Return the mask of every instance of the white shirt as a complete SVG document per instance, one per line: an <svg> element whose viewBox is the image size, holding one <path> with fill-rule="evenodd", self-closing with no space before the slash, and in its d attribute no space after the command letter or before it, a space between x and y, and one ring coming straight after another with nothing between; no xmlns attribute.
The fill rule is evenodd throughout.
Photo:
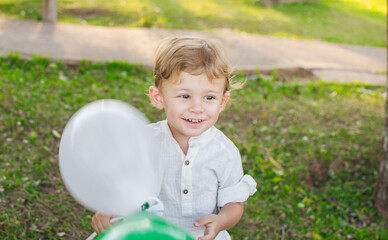
<svg viewBox="0 0 388 240"><path fill-rule="evenodd" d="M157 140L161 145L161 149L160 160L164 162L164 174L162 186L159 198L162 202L164 206L164 210L163 217L172 223L185 229L196 239L200 236L204 236L204 227L194 227L193 223L201 217L211 214L217 214L219 208L230 202L243 202L256 192L256 183L251 176L247 175L243 176L243 171L241 159L238 149L223 133L213 126L199 136L190 138L188 143L189 145L187 155L184 154L179 145L173 137L167 123L167 119L150 125L156 135ZM229 235L226 231L222 231L217 235L216 240L227 240L231 239Z"/></svg>

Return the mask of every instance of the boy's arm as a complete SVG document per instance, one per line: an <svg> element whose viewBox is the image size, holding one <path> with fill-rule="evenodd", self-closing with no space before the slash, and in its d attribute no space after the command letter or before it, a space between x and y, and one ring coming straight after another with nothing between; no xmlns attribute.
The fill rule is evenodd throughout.
<svg viewBox="0 0 388 240"><path fill-rule="evenodd" d="M228 229L232 227L238 223L242 216L244 209L244 203L239 202L237 203L229 203L222 207L220 211L217 215L213 214L205 216L197 220L194 224L195 227L205 226L204 236L197 239L202 240L213 240L217 236L220 231Z"/></svg>

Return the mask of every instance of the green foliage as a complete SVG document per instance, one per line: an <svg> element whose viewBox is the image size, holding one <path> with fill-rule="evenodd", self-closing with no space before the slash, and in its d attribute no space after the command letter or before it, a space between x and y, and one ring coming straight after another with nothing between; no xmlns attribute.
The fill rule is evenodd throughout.
<svg viewBox="0 0 388 240"><path fill-rule="evenodd" d="M385 33L387 1L383 0L370 0L366 1L354 0L322 0L312 3L296 3L279 5L272 8L267 8L262 5L259 0L199 0L195 1L173 0L165 0L161 1L149 0L145 1L137 0L126 1L120 0L90 0L86 1L68 0L58 0L58 15L59 21L94 25L162 28L179 29L189 29L210 31L220 29L276 36L319 40L357 45L365 45L382 47L386 46ZM42 19L44 1L38 0L31 1L23 0L0 0L0 16L10 16L25 19L37 20Z"/></svg>
<svg viewBox="0 0 388 240"><path fill-rule="evenodd" d="M236 143L241 152L246 173L252 175L258 183L258 192L247 202L244 216L239 225L231 230L234 239L282 239L282 234L287 239L386 239L388 235L387 221L380 219L372 205L373 186L376 180L377 163L382 151L382 138L384 114L384 88L370 85L326 83L319 81L304 83L277 81L275 72L269 79L261 78L246 81L245 87L232 92L232 102L222 114L217 126ZM0 57L0 145L0 239L85 239L92 231L90 224L91 213L75 202L65 189L59 174L57 154L60 137L66 123L75 111L91 101L104 98L119 99L130 103L144 113L153 122L165 118L160 111L152 107L146 94L148 87L153 84L151 72L140 67L118 62L96 64L85 60L78 65L69 65L39 57L28 60L21 59L16 53L6 57ZM237 80L243 80L245 76L237 76Z"/></svg>

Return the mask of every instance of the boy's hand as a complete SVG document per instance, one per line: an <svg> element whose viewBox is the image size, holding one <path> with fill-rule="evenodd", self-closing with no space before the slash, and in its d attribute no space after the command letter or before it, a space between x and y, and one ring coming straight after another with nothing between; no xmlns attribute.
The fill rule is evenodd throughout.
<svg viewBox="0 0 388 240"><path fill-rule="evenodd" d="M194 224L195 227L205 226L204 236L197 238L200 240L213 240L218 234L221 230L225 230L230 228L234 226L241 219L244 209L244 204L241 202L236 202L232 203L229 203L223 206L218 214L219 215L211 214L203 217L197 220Z"/></svg>
<svg viewBox="0 0 388 240"><path fill-rule="evenodd" d="M198 238L198 240L213 240L218 234L221 230L219 224L219 216L214 214L210 214L210 215L205 216L197 220L194 224L195 227L205 226L204 236Z"/></svg>
<svg viewBox="0 0 388 240"><path fill-rule="evenodd" d="M97 212L92 218L92 226L94 230L97 234L99 234L105 230L107 228L112 225L110 222L110 221L113 217L113 216L102 214L104 213Z"/></svg>

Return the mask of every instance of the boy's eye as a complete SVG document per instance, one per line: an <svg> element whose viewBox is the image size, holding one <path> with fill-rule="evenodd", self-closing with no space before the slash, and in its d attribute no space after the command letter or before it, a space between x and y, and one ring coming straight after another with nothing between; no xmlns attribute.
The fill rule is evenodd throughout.
<svg viewBox="0 0 388 240"><path fill-rule="evenodd" d="M188 99L190 96L188 94L184 94L179 96L184 99Z"/></svg>
<svg viewBox="0 0 388 240"><path fill-rule="evenodd" d="M216 98L213 96L205 96L205 100L212 100Z"/></svg>

